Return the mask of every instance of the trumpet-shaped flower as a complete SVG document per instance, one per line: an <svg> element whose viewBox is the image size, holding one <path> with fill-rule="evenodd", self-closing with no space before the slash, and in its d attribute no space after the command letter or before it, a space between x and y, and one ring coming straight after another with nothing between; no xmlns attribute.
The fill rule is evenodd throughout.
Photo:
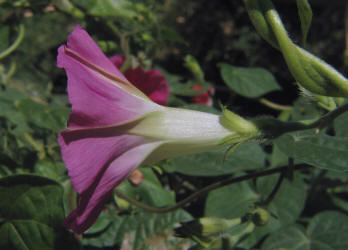
<svg viewBox="0 0 348 250"><path fill-rule="evenodd" d="M254 125L239 117L236 124L230 122L238 116L227 113L222 118L216 115L195 111L166 107L156 104L127 80L107 57L102 52L90 36L78 25L68 38L67 45L62 45L58 51L58 66L65 69L68 79L68 94L72 109L68 122L68 128L60 132L58 139L63 159L65 163L73 185L79 194L78 206L64 221L65 225L78 233L82 233L92 225L108 200L114 188L121 182L137 167L168 158L187 154L203 152L216 149L225 143L231 144L249 139L258 133Z"/></svg>

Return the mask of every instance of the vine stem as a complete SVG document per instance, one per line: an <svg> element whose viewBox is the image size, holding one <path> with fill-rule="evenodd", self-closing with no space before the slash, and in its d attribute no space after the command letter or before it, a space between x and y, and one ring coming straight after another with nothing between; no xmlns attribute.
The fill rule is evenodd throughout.
<svg viewBox="0 0 348 250"><path fill-rule="evenodd" d="M317 133L318 132L332 123L334 119L335 119L339 116L348 111L348 104L345 104L326 114L316 119L308 120L304 120L293 122L282 122L274 123L274 126L270 126L270 132L272 136L277 137L285 133L297 131L302 130L313 129L317 129ZM272 131L277 131L273 133L272 132Z"/></svg>
<svg viewBox="0 0 348 250"><path fill-rule="evenodd" d="M288 171L288 166L284 166L282 167L274 168L260 172L253 173L237 177L216 182L203 188L184 199L175 204L176 205L161 208L153 207L140 202L131 198L124 194L120 191L116 189L115 194L119 197L136 206L150 212L159 213L165 213L170 212L182 207L195 199L205 193L224 186L256 178L270 175L278 173L283 173L284 171ZM312 166L304 164L300 164L293 167L293 170L301 170L311 168Z"/></svg>
<svg viewBox="0 0 348 250"><path fill-rule="evenodd" d="M285 177L285 172L283 172L285 171L281 172L276 184L273 189L272 191L267 198L263 203L263 205L267 206L269 205L276 195L281 186L281 184L282 184Z"/></svg>
<svg viewBox="0 0 348 250"><path fill-rule="evenodd" d="M19 27L19 31L18 35L16 39L11 45L11 46L6 49L0 53L0 59L2 59L9 55L10 54L16 49L17 49L20 44L22 41L24 37L25 31L24 25L22 24L20 24Z"/></svg>
<svg viewBox="0 0 348 250"><path fill-rule="evenodd" d="M277 110L285 111L289 110L292 110L292 107L287 105L283 105L275 103L265 98L261 98L260 97L259 102L262 104L270 108Z"/></svg>

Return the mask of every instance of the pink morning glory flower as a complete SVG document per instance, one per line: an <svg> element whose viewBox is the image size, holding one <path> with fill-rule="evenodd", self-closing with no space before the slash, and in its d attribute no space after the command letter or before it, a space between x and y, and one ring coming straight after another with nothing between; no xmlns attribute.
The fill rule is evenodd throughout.
<svg viewBox="0 0 348 250"><path fill-rule="evenodd" d="M136 87L150 98L154 102L162 105L166 105L169 97L169 87L168 83L163 74L159 71L155 69L147 70L143 70L139 65L135 68L128 68L124 73L124 75L127 79L130 82ZM125 61L124 55L117 55L110 58L114 65L120 70Z"/></svg>
<svg viewBox="0 0 348 250"><path fill-rule="evenodd" d="M251 134L256 133L255 127L251 123L244 120L231 113L226 113L226 117L195 111L167 107L158 105L132 84L127 79L103 53L93 40L81 26L77 26L68 38L67 45L62 45L58 51L57 66L65 69L68 80L67 90L72 109L68 122L68 128L60 132L58 138L63 160L67 168L72 184L79 194L78 207L65 219L64 224L77 233L81 233L88 229L95 221L112 193L113 189L125 179L134 170L139 166L149 164L164 159L177 156L214 150L227 143L231 144L249 139ZM241 125L231 123L236 117Z"/></svg>

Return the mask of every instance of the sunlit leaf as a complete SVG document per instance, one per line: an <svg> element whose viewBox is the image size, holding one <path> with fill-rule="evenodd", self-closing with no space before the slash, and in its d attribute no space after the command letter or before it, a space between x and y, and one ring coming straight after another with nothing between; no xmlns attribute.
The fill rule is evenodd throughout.
<svg viewBox="0 0 348 250"><path fill-rule="evenodd" d="M237 67L224 63L219 64L220 68L221 75L224 81L229 88L236 93L245 97L252 98L256 98L264 95L270 92L275 91L281 89L277 82L271 73L265 69L261 68L247 68Z"/></svg>

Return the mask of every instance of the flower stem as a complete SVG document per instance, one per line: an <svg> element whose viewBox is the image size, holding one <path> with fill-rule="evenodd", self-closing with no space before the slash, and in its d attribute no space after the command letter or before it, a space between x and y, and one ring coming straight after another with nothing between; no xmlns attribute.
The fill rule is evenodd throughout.
<svg viewBox="0 0 348 250"><path fill-rule="evenodd" d="M182 207L188 203L191 202L198 197L205 193L224 186L256 178L270 175L278 173L283 173L284 171L288 171L288 165L283 167L274 168L259 172L253 173L237 177L216 182L212 184L207 186L196 192L172 206L165 207L161 208L153 207L142 203L127 196L118 190L116 188L115 192L117 196L136 206L141 208L147 211L157 213L165 213L170 212ZM304 164L300 164L293 167L293 170L301 170L306 169L312 167L312 166Z"/></svg>

